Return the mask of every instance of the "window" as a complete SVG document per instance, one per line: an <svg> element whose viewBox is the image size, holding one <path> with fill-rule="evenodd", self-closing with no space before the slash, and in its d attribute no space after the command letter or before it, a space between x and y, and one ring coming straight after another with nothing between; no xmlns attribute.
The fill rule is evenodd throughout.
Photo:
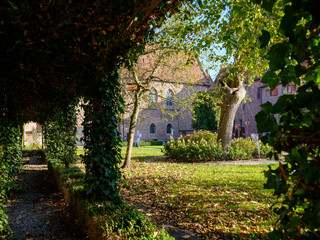
<svg viewBox="0 0 320 240"><path fill-rule="evenodd" d="M245 104L242 104L242 110L245 110Z"/></svg>
<svg viewBox="0 0 320 240"><path fill-rule="evenodd" d="M156 130L156 126L153 122L150 126L150 134L155 134Z"/></svg>
<svg viewBox="0 0 320 240"><path fill-rule="evenodd" d="M248 86L245 86L246 93L248 93Z"/></svg>
<svg viewBox="0 0 320 240"><path fill-rule="evenodd" d="M270 89L266 89L266 95L267 97L270 96Z"/></svg>
<svg viewBox="0 0 320 240"><path fill-rule="evenodd" d="M150 91L149 96L149 104L151 105L157 103L157 93L155 89L153 87Z"/></svg>
<svg viewBox="0 0 320 240"><path fill-rule="evenodd" d="M165 102L166 106L172 106L173 104L172 105L173 94L171 90L168 90L167 94L166 92L166 101Z"/></svg>
<svg viewBox="0 0 320 240"><path fill-rule="evenodd" d="M270 95L273 96L277 96L278 94L278 89L277 88L273 89L271 92L270 90Z"/></svg>
<svg viewBox="0 0 320 240"><path fill-rule="evenodd" d="M260 99L261 89L259 88L257 88L257 99Z"/></svg>
<svg viewBox="0 0 320 240"><path fill-rule="evenodd" d="M291 93L291 85L288 85L287 88L287 93Z"/></svg>
<svg viewBox="0 0 320 240"><path fill-rule="evenodd" d="M170 124L168 124L167 127L167 134L171 134L172 125Z"/></svg>

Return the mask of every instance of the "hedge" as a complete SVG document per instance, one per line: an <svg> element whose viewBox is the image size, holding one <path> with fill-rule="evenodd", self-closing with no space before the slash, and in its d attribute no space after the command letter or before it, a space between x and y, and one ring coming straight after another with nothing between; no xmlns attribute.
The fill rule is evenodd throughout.
<svg viewBox="0 0 320 240"><path fill-rule="evenodd" d="M227 148L227 152L223 154L221 143L217 141L217 134L207 131L203 131L201 130L191 135L188 135L184 137L180 137L176 142L173 138L172 140L164 145L165 154L171 159L187 162L201 162L206 161L229 160L240 160L256 158L258 157L258 150L256 144L250 138L242 139L244 138L233 139L231 142L231 146ZM260 156L265 157L272 149L269 145L265 145L259 140L260 152Z"/></svg>
<svg viewBox="0 0 320 240"><path fill-rule="evenodd" d="M66 169L60 161L56 159L48 159L48 165L50 170L55 177L57 183L60 189L63 193L75 215L84 226L87 229L90 239L119 239L128 240L135 239L150 240L154 239L163 240L174 240L164 229L160 229L157 227L147 218L133 206L130 206L124 203L117 205L109 201L96 201L92 199L86 199L84 192L84 179L85 173L78 167L74 165Z"/></svg>

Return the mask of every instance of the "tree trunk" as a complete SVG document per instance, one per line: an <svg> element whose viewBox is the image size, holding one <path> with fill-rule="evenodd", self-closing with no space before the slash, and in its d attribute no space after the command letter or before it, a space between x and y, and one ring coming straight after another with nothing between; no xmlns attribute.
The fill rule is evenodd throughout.
<svg viewBox="0 0 320 240"><path fill-rule="evenodd" d="M222 88L222 94L223 94L221 107L220 124L219 122L218 138L221 142L223 151L226 152L228 146L232 145L231 144L233 125L236 112L242 101L245 98L246 92L242 82L235 88L231 88L224 82L220 81Z"/></svg>
<svg viewBox="0 0 320 240"><path fill-rule="evenodd" d="M130 118L130 122L128 140L127 147L124 164L123 164L122 168L130 169L130 164L132 151L134 140L135 129L137 122L138 117L140 109L140 107L142 99L143 91L139 90L135 93L134 105L132 114Z"/></svg>

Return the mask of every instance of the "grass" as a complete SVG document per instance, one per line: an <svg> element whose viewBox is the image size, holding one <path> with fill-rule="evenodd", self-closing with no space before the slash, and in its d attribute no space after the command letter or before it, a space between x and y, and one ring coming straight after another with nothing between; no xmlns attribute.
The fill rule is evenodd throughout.
<svg viewBox="0 0 320 240"><path fill-rule="evenodd" d="M164 148L162 147L164 146L151 146L145 147L145 146L143 147L138 147L140 148L134 147L132 149L132 160L142 160L146 158L157 157L162 156L164 155L160 147ZM121 154L122 158L124 158L126 153L126 147L122 147L121 150Z"/></svg>
<svg viewBox="0 0 320 240"><path fill-rule="evenodd" d="M143 208L151 209L151 213L145 212L154 216L164 216L162 217L157 217L158 224L172 222L196 232L206 239L218 239L220 235L235 239L262 239L266 238L266 234L271 230L275 220L275 216L271 214L269 209L271 205L275 200L270 191L263 189L264 178L263 171L267 170L267 166L263 165L235 166L230 165L226 166L216 166L166 163L149 163L137 162L133 164L133 170L125 170L126 183L121 192L126 198L128 202L137 205L143 205Z"/></svg>
<svg viewBox="0 0 320 240"><path fill-rule="evenodd" d="M132 149L132 159L135 160L140 160L146 158L162 156L164 155L161 151L163 148L163 146L145 146L141 147L138 147L140 148L134 147ZM84 154L84 150L82 146L78 146L77 149L77 155ZM126 153L126 147L121 147L121 154L122 158L124 158Z"/></svg>
<svg viewBox="0 0 320 240"><path fill-rule="evenodd" d="M127 203L140 207L142 211L160 226L164 224L175 224L183 228L189 229L198 234L205 239L217 239L221 236L226 236L231 239L267 239L267 234L275 223L276 217L270 210L270 206L277 201L269 191L264 189L263 185L266 181L263 171L268 169L267 165L203 165L176 163L153 163L140 161L146 158L162 156L161 148L147 147L133 148L132 157L132 170L124 170L126 184L122 186L121 195L125 198ZM126 148L123 146L121 153L124 158Z"/></svg>
<svg viewBox="0 0 320 240"><path fill-rule="evenodd" d="M164 149L164 148L163 144L162 146L142 146L142 148L147 148L160 149Z"/></svg>

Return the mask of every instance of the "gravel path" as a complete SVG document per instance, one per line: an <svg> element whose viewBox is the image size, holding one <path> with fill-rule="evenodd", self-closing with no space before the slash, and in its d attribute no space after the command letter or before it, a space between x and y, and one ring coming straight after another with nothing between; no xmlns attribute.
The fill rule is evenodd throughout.
<svg viewBox="0 0 320 240"><path fill-rule="evenodd" d="M43 161L38 158L30 158L24 159L23 173L18 178L17 182L21 190L15 195L11 199L7 205L6 210L10 220L12 229L15 234L15 239L39 240L42 239L75 240L81 240L88 239L81 229L81 225L77 224L68 211L66 202L64 200L61 194L55 186L48 172L47 166Z"/></svg>

